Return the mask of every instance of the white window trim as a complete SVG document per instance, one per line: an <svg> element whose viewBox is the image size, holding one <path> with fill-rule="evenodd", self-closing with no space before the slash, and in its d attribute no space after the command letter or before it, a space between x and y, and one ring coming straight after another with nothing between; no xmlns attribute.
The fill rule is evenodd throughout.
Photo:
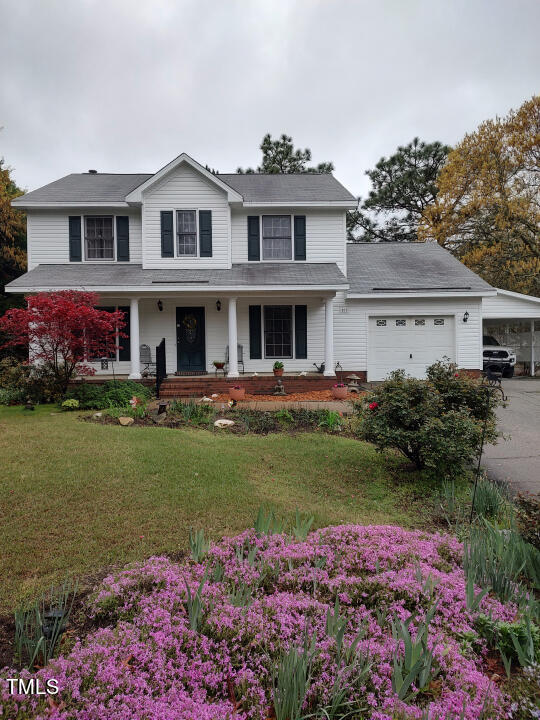
<svg viewBox="0 0 540 720"><path fill-rule="evenodd" d="M190 207L190 208L179 207L173 209L173 219L174 241L174 259L195 259L200 258L200 248L199 225L199 208ZM178 254L178 241L177 218L178 211L195 212L195 223L196 227L195 231L196 237L196 253L192 255Z"/></svg>
<svg viewBox="0 0 540 720"><path fill-rule="evenodd" d="M275 361L288 360L296 360L295 331L295 310L296 304L282 303L268 303L261 305L261 311L262 317L261 328L262 338L263 356L265 360ZM289 356L271 357L266 354L265 331L265 313L264 311L265 307L291 307L291 348L292 354Z"/></svg>
<svg viewBox="0 0 540 720"><path fill-rule="evenodd" d="M289 263L293 262L298 263L303 263L307 262L307 215L303 214L306 218L306 260L295 260L294 255L295 240L294 221L295 213L289 213L283 212L281 213L275 212L258 213L259 221L259 254L260 260L257 262L266 263ZM286 216L288 215L291 220L291 259L267 259L269 260L263 259L263 216Z"/></svg>
<svg viewBox="0 0 540 720"><path fill-rule="evenodd" d="M87 263L116 263L117 259L116 217L116 214L95 212L93 213L86 213L81 216L81 222L82 240L83 246L82 251L82 262ZM112 217L113 223L112 222L113 238L113 258L90 258L92 259L87 258L86 217Z"/></svg>

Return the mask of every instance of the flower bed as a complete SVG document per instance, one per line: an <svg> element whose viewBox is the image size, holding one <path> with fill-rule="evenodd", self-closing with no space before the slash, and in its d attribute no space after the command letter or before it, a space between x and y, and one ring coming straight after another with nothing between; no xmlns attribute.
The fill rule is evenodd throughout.
<svg viewBox="0 0 540 720"><path fill-rule="evenodd" d="M477 614L483 612L502 619L513 619L517 609L485 596L476 612L467 611L461 545L452 537L386 526L344 526L317 530L300 542L285 534L257 536L253 529L212 547L200 562L177 563L157 556L105 579L91 601L90 612L99 628L67 653L36 674L40 679L58 678L60 694L50 702L43 698L5 695L0 699L7 717L99 720L173 718L189 720L262 719L274 717L275 687L280 687L276 672L309 648L310 676L303 701L305 717L330 704L342 687L344 704L359 711L351 717L381 720L424 718L437 719L462 717L467 720L507 717L507 699L484 669L484 646L473 626ZM426 643L433 653L433 671L421 693L412 688L400 701L392 686L393 662L403 657L402 643L393 638L392 625L415 615L409 627L413 635L432 607L435 611Z"/></svg>

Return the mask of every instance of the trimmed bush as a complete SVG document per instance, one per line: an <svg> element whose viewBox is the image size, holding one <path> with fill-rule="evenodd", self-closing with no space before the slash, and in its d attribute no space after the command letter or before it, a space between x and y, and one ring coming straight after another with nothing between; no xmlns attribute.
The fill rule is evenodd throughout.
<svg viewBox="0 0 540 720"><path fill-rule="evenodd" d="M66 399L74 399L78 400L80 409L91 409L100 410L109 408L120 407L120 408L129 407L129 402L134 396L147 401L152 395L151 389L139 383L128 380L126 381L108 381L102 384L95 384L82 382L69 389L66 395Z"/></svg>
<svg viewBox="0 0 540 720"><path fill-rule="evenodd" d="M361 424L361 434L381 451L390 448L395 448L413 462L417 468L434 477L450 479L462 476L471 462L477 455L481 439L483 419L487 416L486 442L493 442L496 437L496 425L495 410L500 401L493 393L488 393L476 382L459 374L454 364L438 362L427 369L428 380L419 380L409 377L402 371L395 371L372 393L364 399L360 406Z"/></svg>

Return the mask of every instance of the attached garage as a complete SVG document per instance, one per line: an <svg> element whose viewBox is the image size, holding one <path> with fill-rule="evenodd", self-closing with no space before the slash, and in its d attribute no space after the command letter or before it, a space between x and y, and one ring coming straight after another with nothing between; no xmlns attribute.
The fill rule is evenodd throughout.
<svg viewBox="0 0 540 720"><path fill-rule="evenodd" d="M419 378L426 378L426 367L446 356L452 361L456 361L455 318L451 315L403 315L381 316L369 316L368 325L368 356L367 379L371 381L383 380L389 373L398 368L405 370L407 374Z"/></svg>

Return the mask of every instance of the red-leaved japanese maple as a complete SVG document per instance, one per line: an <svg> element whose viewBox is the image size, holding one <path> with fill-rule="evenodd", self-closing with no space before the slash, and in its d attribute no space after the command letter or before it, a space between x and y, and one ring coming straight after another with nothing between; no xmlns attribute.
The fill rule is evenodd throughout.
<svg viewBox="0 0 540 720"><path fill-rule="evenodd" d="M0 320L0 331L7 338L2 347L28 346L30 354L30 362L50 377L58 392L64 393L71 379L76 375L93 375L96 371L89 363L90 359L112 355L118 347L118 339L126 337L122 330L125 325L123 311L110 312L97 308L98 297L97 293L66 290L39 294L27 297L27 308L22 309L16 308L8 310Z"/></svg>

